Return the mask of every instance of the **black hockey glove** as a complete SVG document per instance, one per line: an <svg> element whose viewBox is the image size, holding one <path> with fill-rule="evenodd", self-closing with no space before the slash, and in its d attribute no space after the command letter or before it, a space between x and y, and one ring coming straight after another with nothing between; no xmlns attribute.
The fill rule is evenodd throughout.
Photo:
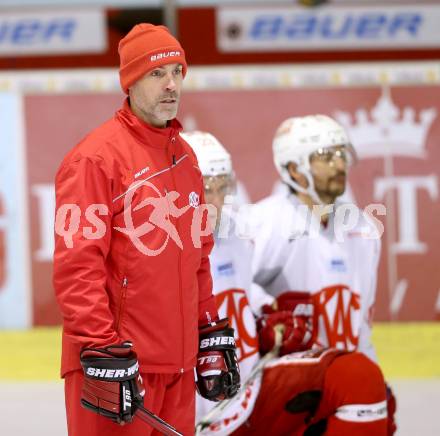
<svg viewBox="0 0 440 436"><path fill-rule="evenodd" d="M142 379L139 373L139 367L136 354L133 350L130 343L126 342L120 345L115 345L102 348L86 348L81 351L80 359L85 375L82 389L81 404L86 408L94 412L109 418L117 423L131 422L138 404L143 404L143 397L145 392Z"/></svg>
<svg viewBox="0 0 440 436"><path fill-rule="evenodd" d="M197 389L201 396L212 401L220 401L234 396L238 391L240 387L240 374L235 352L236 348L234 336L234 329L228 327L228 318L223 319L200 328L199 333L199 339L200 339L196 370L197 374Z"/></svg>

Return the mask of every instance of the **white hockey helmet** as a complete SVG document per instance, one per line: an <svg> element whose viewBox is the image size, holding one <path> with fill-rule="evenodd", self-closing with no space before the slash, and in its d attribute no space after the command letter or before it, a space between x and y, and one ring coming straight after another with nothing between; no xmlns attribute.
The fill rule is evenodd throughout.
<svg viewBox="0 0 440 436"><path fill-rule="evenodd" d="M310 157L312 153L318 152L330 147L343 146L347 148L350 154L355 158L355 154L345 129L333 119L325 115L318 114L301 117L295 117L289 118L282 122L276 131L273 143L273 156L275 165L282 180L297 191L306 193L312 196L317 202L321 203L318 195L315 190L313 179L310 170ZM308 181L308 189L303 188L293 181L288 171L287 166L290 162L296 163L298 171L304 174Z"/></svg>
<svg viewBox="0 0 440 436"><path fill-rule="evenodd" d="M231 157L222 144L210 133L199 131L183 132L181 135L185 141L189 144L196 154L202 175L210 177L221 175L231 175L233 174Z"/></svg>

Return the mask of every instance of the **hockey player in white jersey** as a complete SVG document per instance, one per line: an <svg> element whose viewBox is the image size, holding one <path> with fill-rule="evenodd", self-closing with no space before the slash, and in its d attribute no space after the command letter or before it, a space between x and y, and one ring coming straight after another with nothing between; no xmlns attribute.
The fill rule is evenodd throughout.
<svg viewBox="0 0 440 436"><path fill-rule="evenodd" d="M254 241L255 247L253 262L254 279L270 296L275 306L278 297L289 291L309 292L314 305L313 344L350 350L357 349L376 361L374 350L370 340L371 330L371 316L374 306L378 263L380 255L380 236L372 221L353 204L342 204L338 198L345 192L347 172L356 156L344 129L332 119L323 115L303 117L290 118L283 122L276 133L273 143L273 153L275 164L281 179L289 187L285 191L269 197L259 203Z"/></svg>
<svg viewBox="0 0 440 436"><path fill-rule="evenodd" d="M372 360L364 362L366 367L377 359L371 341L371 323L375 299L378 263L380 255L380 233L372 218L352 204L344 204L338 199L345 192L348 169L355 160L355 152L344 129L332 119L324 115L288 118L278 128L273 143L273 155L276 168L287 189L263 200L257 205L253 215L253 238L255 246L253 262L254 286L267 292L253 309L261 315L259 331L260 351L269 351L274 345L273 325L280 323L286 325L281 354L319 347L330 347L343 350L358 350ZM354 416L354 420L334 419L328 434L364 434L373 428L362 429L362 422ZM298 298L307 300L313 308L313 313L300 331L297 327L298 306L295 302ZM292 332L297 334L292 342ZM393 426L390 422L390 434Z"/></svg>
<svg viewBox="0 0 440 436"><path fill-rule="evenodd" d="M240 239L235 235L232 213L225 210L221 213L226 197L234 194L235 186L235 179L230 155L215 137L208 133L196 131L183 133L183 137L190 145L196 154L204 180L205 196L206 204L215 206L209 209L211 224L214 229L215 244L210 256L211 270L213 281L213 294L215 295L220 318L229 318L230 324L235 330L238 360L242 379L246 378L248 373L258 359L258 345L255 320L249 305L247 295L252 283L251 261L252 257L252 246L249 241ZM196 413L198 419L206 415L215 404L197 395L196 402Z"/></svg>

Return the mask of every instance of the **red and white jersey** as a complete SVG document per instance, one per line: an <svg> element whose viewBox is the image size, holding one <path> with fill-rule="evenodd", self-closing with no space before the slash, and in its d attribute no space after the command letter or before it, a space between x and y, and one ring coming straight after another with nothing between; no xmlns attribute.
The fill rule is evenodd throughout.
<svg viewBox="0 0 440 436"><path fill-rule="evenodd" d="M235 330L235 334L237 349L237 354L240 370L241 380L245 380L258 358L258 344L255 320L248 301L247 295L252 283L252 272L251 268L252 246L249 241L239 239L231 232L227 238L216 238L213 250L210 255L211 271L213 282L213 293L215 297L220 318L228 317L231 325ZM216 403L204 399L197 395L197 417L199 421Z"/></svg>
<svg viewBox="0 0 440 436"><path fill-rule="evenodd" d="M256 205L252 214L252 236L254 243L253 268L254 280L253 292L260 293L262 288L267 293L252 303L254 311L268 302L268 297L274 298L287 291L306 291L311 293L314 304L314 345L351 350L358 349L372 359L377 360L370 340L372 311L375 299L378 259L380 255L380 240L377 229L369 218L353 205L342 205L351 209L344 220L340 219L343 208L331 215L326 227L321 226L316 216L292 193L282 193L266 198Z"/></svg>

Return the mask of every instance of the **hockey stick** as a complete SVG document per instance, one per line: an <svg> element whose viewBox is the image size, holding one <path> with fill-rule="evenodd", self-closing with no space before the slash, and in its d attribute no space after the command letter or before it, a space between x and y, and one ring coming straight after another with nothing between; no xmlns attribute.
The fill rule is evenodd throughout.
<svg viewBox="0 0 440 436"><path fill-rule="evenodd" d="M136 416L149 425L166 436L183 436L183 434L179 432L173 427L165 421L150 411L144 408L141 404L137 404L136 408L135 416Z"/></svg>
<svg viewBox="0 0 440 436"><path fill-rule="evenodd" d="M253 368L246 380L242 385L241 390L245 390L253 381L256 377L263 369L264 367L269 361L278 356L282 340L283 330L281 325L274 326L275 332L275 345L272 350L262 357ZM196 435L199 435L201 431L213 423L215 420L221 413L236 397L234 397L224 400L219 403L196 424Z"/></svg>

